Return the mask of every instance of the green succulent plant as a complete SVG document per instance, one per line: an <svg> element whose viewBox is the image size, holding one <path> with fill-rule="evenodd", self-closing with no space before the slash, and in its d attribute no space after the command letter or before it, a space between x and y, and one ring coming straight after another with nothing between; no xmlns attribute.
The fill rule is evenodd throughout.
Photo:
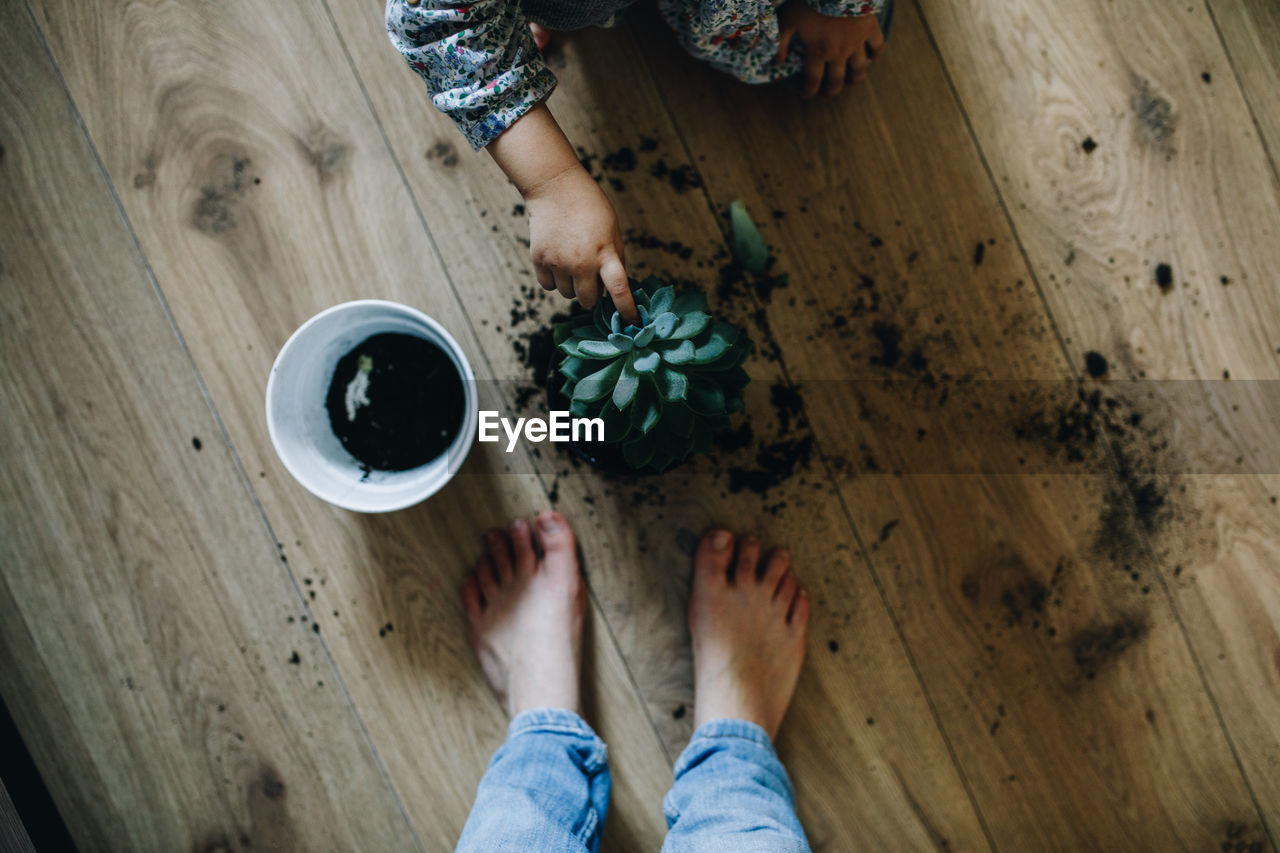
<svg viewBox="0 0 1280 853"><path fill-rule="evenodd" d="M742 392L749 380L741 365L753 349L745 332L733 324L714 320L707 312L706 294L693 290L680 292L655 277L631 283L641 325L626 324L607 295L595 307L555 326L554 339L563 357L559 370L572 415L604 420L606 442L619 444L624 461L634 470L663 471L694 453L710 451L713 432L729 425L729 416L743 408Z"/></svg>

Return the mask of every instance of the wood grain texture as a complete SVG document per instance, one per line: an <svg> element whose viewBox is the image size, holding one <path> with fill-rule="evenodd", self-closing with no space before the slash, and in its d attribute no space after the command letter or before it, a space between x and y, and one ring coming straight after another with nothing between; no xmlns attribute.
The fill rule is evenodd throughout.
<svg viewBox="0 0 1280 853"><path fill-rule="evenodd" d="M1227 3L1214 0L1207 4L1224 46L1230 69L1242 91L1271 162L1274 179L1280 180L1280 50L1280 6L1266 0L1233 0ZM1224 68L1218 77L1226 77ZM1213 73L1207 70L1211 82Z"/></svg>
<svg viewBox="0 0 1280 853"><path fill-rule="evenodd" d="M1057 442L1058 410L1076 405L1076 386L1048 315L915 9L901 4L892 46L870 87L838 101L803 106L786 87L754 91L702 72L673 50L646 49L655 78L698 162L711 201L720 211L737 196L761 219L791 284L763 304L790 376L800 388L822 455L836 472L842 498L993 839L1003 849L1215 846L1238 824L1253 838L1263 837L1257 812L1170 605L1153 587L1151 566L1126 562L1138 516L1117 487L1111 459L1087 429L1074 450ZM1041 418L1053 424L1043 436L1036 431Z"/></svg>
<svg viewBox="0 0 1280 853"><path fill-rule="evenodd" d="M1280 605L1276 581L1280 558L1280 512L1275 503L1278 461L1275 438L1280 419L1280 295L1275 272L1280 265L1280 192L1258 132L1273 127L1278 113L1262 80L1274 70L1272 54L1250 55L1238 42L1246 35L1262 44L1273 38L1262 3L1213 6L1215 17L1231 19L1230 62L1205 5L1171 8L1161 3L1028 4L1016 14L998 14L981 4L924 3L925 13L1045 299L1075 365L1092 349L1107 357L1115 396L1145 401L1168 443L1151 483L1169 502L1144 530L1138 560L1170 596L1274 842L1280 819L1280 667ZM1079 62L1080 44L1090 44L1091 63ZM1169 266L1169 286L1159 285L1159 265ZM1098 146L1089 154L1080 144L1087 137Z"/></svg>
<svg viewBox="0 0 1280 853"><path fill-rule="evenodd" d="M295 617L317 627L423 842L432 850L452 847L471 806L476 784L506 724L465 643L456 587L479 552L481 531L546 505L545 490L523 454L508 456L490 445L478 446L446 493L425 505L389 516L363 517L328 508L295 484L275 459L261 412L265 382L274 355L294 327L327 306L357 297L380 296L419 306L454 332L483 381L489 370L348 66L327 17L319 7L300 3L294 10L253 2L217 6L102 4L87 12L54 2L36 11L144 249L306 599ZM666 832L658 804L669 782L670 768L598 615L592 615L594 718L612 743L616 810L607 832L618 849L652 849ZM483 407L497 408L492 384L481 381Z"/></svg>
<svg viewBox="0 0 1280 853"><path fill-rule="evenodd" d="M0 531L0 689L80 849L209 849L235 846L416 848L417 842L318 637L285 619L305 607L198 386L198 378L165 312L25 7L6 3L0 10L0 45L8 59L0 84L0 405ZM304 667L288 663L293 650L305 657Z"/></svg>
<svg viewBox="0 0 1280 853"><path fill-rule="evenodd" d="M654 19L576 37L550 60L562 83L550 105L620 213L631 269L708 289L715 309L747 327L757 344L743 445L651 480L607 479L546 445L509 455L482 444L439 498L393 516L354 516L316 502L276 462L261 415L267 369L288 334L315 311L357 296L393 298L423 308L454 332L476 368L484 407L531 415L545 408L530 352L564 303L533 283L520 198L484 155L473 155L387 42L378 5L348 0L192 4L40 0L34 13L107 171L103 176L24 10L0 9L11 60L0 74L0 205L3 302L3 691L77 837L88 847L167 849L250 841L287 847L451 848L505 722L463 640L455 589L486 528L554 502L578 525L590 592L586 715L609 743L615 788L605 850L656 850L665 830L659 803L693 722L686 614L690 544L713 521L786 543L815 602L809 659L780 742L814 849L1247 849L1273 843L1278 803L1280 487L1278 371L1277 204L1272 10L1260 1L1167 10L1156 3L900 4L893 42L869 84L835 102L801 105L787 87L745 88L686 58ZM722 212L743 198L777 255L769 278L749 281L729 265ZM149 265L182 336L180 343L146 278ZM201 377L231 442L227 447L199 389ZM1086 352L1106 356L1101 376L1086 376ZM114 185L146 260L110 199ZM1154 283L1158 264L1171 266L1168 293Z"/></svg>
<svg viewBox="0 0 1280 853"><path fill-rule="evenodd" d="M35 849L19 815L3 784L0 784L0 849L8 853L34 853Z"/></svg>

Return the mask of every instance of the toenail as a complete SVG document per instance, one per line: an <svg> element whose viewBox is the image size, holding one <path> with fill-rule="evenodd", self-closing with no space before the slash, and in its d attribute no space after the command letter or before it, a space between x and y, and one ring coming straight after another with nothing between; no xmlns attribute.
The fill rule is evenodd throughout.
<svg viewBox="0 0 1280 853"><path fill-rule="evenodd" d="M548 533L557 530L559 525L555 516L551 513L547 513L539 516L538 523L541 530Z"/></svg>
<svg viewBox="0 0 1280 853"><path fill-rule="evenodd" d="M713 548L719 550L723 550L729 546L731 539L731 534L725 530L717 530L711 535L710 543Z"/></svg>
<svg viewBox="0 0 1280 853"><path fill-rule="evenodd" d="M511 525L512 529L518 532L523 532L526 526L526 522L522 518L518 518L513 521Z"/></svg>

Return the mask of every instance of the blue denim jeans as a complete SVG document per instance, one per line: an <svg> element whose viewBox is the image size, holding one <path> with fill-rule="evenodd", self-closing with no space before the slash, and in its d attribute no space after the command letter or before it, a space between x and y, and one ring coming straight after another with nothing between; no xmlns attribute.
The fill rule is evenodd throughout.
<svg viewBox="0 0 1280 853"><path fill-rule="evenodd" d="M524 712L511 721L506 741L494 755L478 787L476 800L456 849L464 853L598 853L610 792L606 745L579 716L563 709L545 709ZM793 789L766 733L757 724L724 718L701 725L675 764L673 787L662 802L670 831L663 846L664 853L809 853L810 849L795 812Z"/></svg>

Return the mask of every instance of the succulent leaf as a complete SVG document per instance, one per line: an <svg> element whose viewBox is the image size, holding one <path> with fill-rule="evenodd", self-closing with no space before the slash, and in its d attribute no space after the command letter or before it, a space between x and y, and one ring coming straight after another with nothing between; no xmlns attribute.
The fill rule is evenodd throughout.
<svg viewBox="0 0 1280 853"><path fill-rule="evenodd" d="M652 295L650 299L649 308L650 313L655 316L664 313L669 312L675 298L674 286L667 285L656 290Z"/></svg>
<svg viewBox="0 0 1280 853"><path fill-rule="evenodd" d="M634 337L634 345L638 350L648 346L654 338L655 334L655 329L652 324L647 326L639 333Z"/></svg>
<svg viewBox="0 0 1280 853"><path fill-rule="evenodd" d="M622 352L629 352L635 347L634 340L629 335L615 333L611 333L606 340L615 346Z"/></svg>
<svg viewBox="0 0 1280 853"><path fill-rule="evenodd" d="M729 351L738 336L738 328L726 323L718 322L713 325L708 340L695 348L694 362L703 365L711 364Z"/></svg>
<svg viewBox="0 0 1280 853"><path fill-rule="evenodd" d="M622 319L620 313L614 311L610 320L610 328L613 333L622 334Z"/></svg>
<svg viewBox="0 0 1280 853"><path fill-rule="evenodd" d="M656 395L649 393L642 393L643 400L637 399L632 408L631 423L643 434L647 434L657 425L661 418L662 412L661 404Z"/></svg>
<svg viewBox="0 0 1280 853"><path fill-rule="evenodd" d="M618 380L613 390L612 399L613 405L624 412L634 399L639 389L641 379L634 369L632 363L635 355L631 355L624 363Z"/></svg>
<svg viewBox="0 0 1280 853"><path fill-rule="evenodd" d="M660 363L660 356L658 352L649 350L642 353L637 351L632 361L632 365L636 373L641 374L653 374L657 369Z"/></svg>
<svg viewBox="0 0 1280 853"><path fill-rule="evenodd" d="M687 399L694 412L703 415L723 414L725 410L725 394L718 384L698 376L692 376Z"/></svg>
<svg viewBox="0 0 1280 853"><path fill-rule="evenodd" d="M630 425L628 415L620 410L610 401L606 401L596 415L604 421L605 427L605 440L611 442L619 442L628 430Z"/></svg>
<svg viewBox="0 0 1280 853"><path fill-rule="evenodd" d="M585 322L578 322L579 328L589 328L595 331L594 337L598 339L607 339L608 335L613 331L609 326L609 319L601 312L592 311L585 316Z"/></svg>
<svg viewBox="0 0 1280 853"><path fill-rule="evenodd" d="M696 311L706 312L708 308L707 298L704 292L693 290L689 290L681 293L677 296L669 310L680 316Z"/></svg>
<svg viewBox="0 0 1280 853"><path fill-rule="evenodd" d="M594 402L611 393L621 372L624 362L620 360L614 360L602 369L583 378L577 382L573 391L572 399L576 401Z"/></svg>
<svg viewBox="0 0 1280 853"><path fill-rule="evenodd" d="M769 252L767 244L750 216L741 200L735 200L730 205L729 211L733 236L735 258L745 270L757 274L764 272L768 262Z"/></svg>
<svg viewBox="0 0 1280 853"><path fill-rule="evenodd" d="M583 357L601 359L615 358L626 351L612 341L605 341L587 340L579 343L578 348Z"/></svg>
<svg viewBox="0 0 1280 853"><path fill-rule="evenodd" d="M702 332L711 323L710 315L700 311L693 311L682 316L677 326L670 335L670 339L690 339Z"/></svg>
<svg viewBox="0 0 1280 853"><path fill-rule="evenodd" d="M660 346L653 348L659 352L663 361L675 365L686 364L692 361L695 353L695 346L690 340L683 340L674 346Z"/></svg>
<svg viewBox="0 0 1280 853"><path fill-rule="evenodd" d="M659 390L664 400L674 402L686 399L689 381L687 376L683 373L665 366L660 366L655 375Z"/></svg>
<svg viewBox="0 0 1280 853"><path fill-rule="evenodd" d="M656 337L660 339L667 339L678 325L679 319L675 313L668 311L655 317L652 327L655 331Z"/></svg>
<svg viewBox="0 0 1280 853"><path fill-rule="evenodd" d="M692 432L694 420L696 416L685 403L673 403L664 407L664 418L663 423L666 432L681 438L688 438Z"/></svg>
<svg viewBox="0 0 1280 853"><path fill-rule="evenodd" d="M579 359L566 358L561 363L558 370L561 375L566 378L575 382L580 379L585 375L585 365L588 363L583 360Z"/></svg>

